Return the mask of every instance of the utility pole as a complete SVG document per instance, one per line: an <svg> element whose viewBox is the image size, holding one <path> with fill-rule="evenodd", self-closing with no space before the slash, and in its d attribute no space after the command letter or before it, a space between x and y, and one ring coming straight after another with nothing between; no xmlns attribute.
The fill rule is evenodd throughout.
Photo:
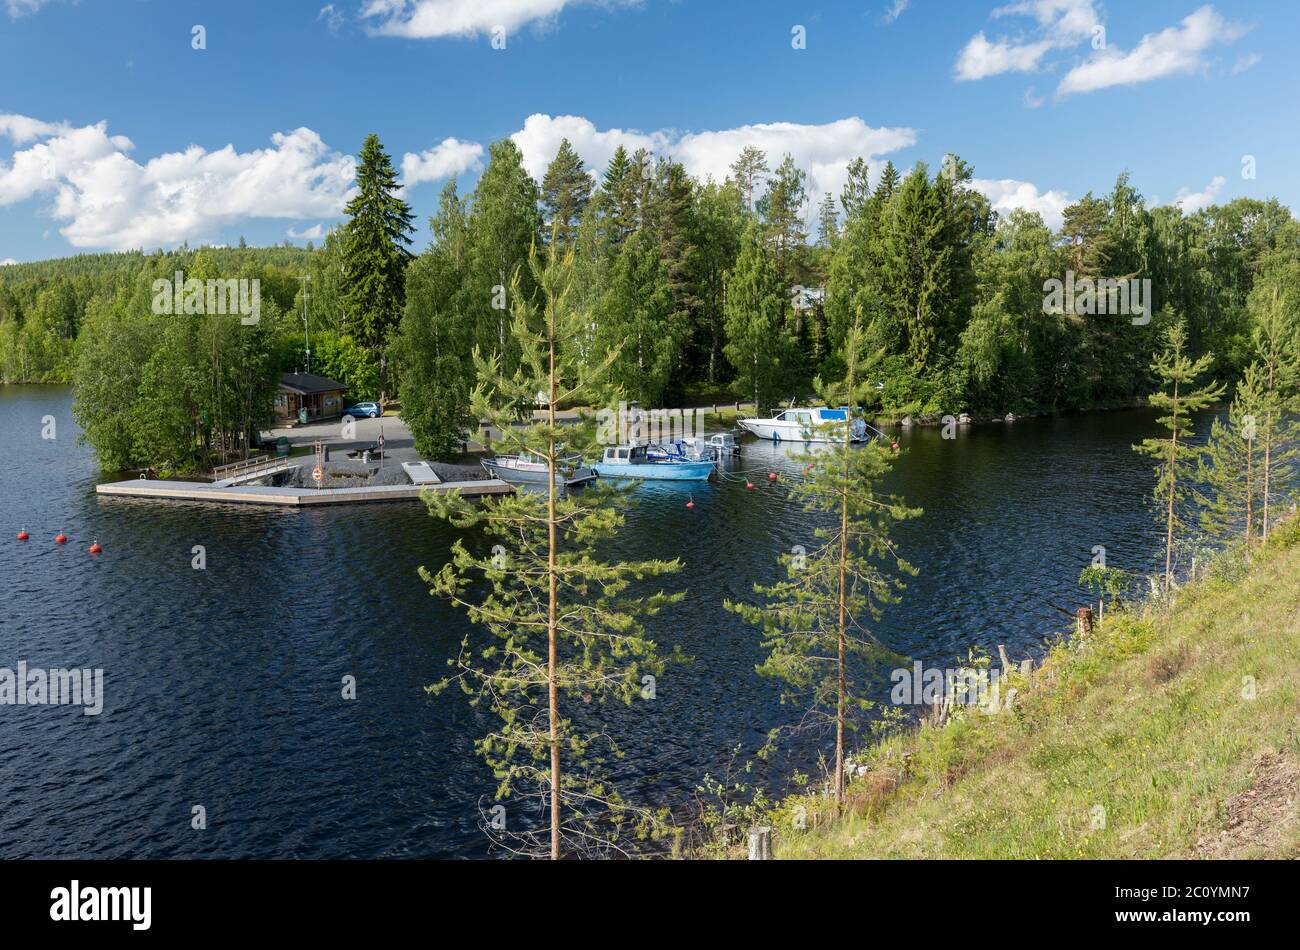
<svg viewBox="0 0 1300 950"><path fill-rule="evenodd" d="M310 364L309 317L308 304L309 294L307 288L307 283L310 279L310 275L308 274L302 277L303 314L306 362L306 372L310 373L311 369Z"/></svg>

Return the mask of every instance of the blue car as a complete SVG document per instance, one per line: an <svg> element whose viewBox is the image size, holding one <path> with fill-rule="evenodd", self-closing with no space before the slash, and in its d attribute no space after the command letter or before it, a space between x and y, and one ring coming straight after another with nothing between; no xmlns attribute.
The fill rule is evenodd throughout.
<svg viewBox="0 0 1300 950"><path fill-rule="evenodd" d="M381 413L379 406L373 402L362 402L342 410L343 414L357 418L377 418Z"/></svg>

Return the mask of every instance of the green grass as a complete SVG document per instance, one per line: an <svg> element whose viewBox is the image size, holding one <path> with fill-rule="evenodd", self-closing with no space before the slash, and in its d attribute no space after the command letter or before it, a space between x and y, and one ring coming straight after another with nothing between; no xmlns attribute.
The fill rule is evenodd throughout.
<svg viewBox="0 0 1300 950"><path fill-rule="evenodd" d="M1292 522L1250 560L1237 551L1221 555L1208 578L1182 590L1173 609L1152 607L1110 615L1083 647L1062 642L1052 649L1030 683L1014 674L1019 691L1011 709L990 716L973 711L941 728L925 727L903 733L858 757L870 771L850 784L846 814L837 817L824 797L789 798L772 816L778 858L1051 858L1300 857L1296 799L1300 755L1300 526ZM794 830L792 817L802 809L808 830Z"/></svg>

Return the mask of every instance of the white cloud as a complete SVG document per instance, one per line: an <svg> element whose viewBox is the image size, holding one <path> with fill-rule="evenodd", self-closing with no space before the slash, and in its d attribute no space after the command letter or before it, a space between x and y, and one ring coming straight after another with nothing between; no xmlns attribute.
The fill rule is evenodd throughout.
<svg viewBox="0 0 1300 950"><path fill-rule="evenodd" d="M300 230L290 227L286 233L289 238L300 240L319 240L325 238L325 229L323 223L319 223L310 228Z"/></svg>
<svg viewBox="0 0 1300 950"><path fill-rule="evenodd" d="M981 31L974 36L960 52L954 68L957 81L973 81L1010 71L1030 72L1037 69L1042 58L1052 46L1047 40L1028 44L1015 44L1004 41L990 42Z"/></svg>
<svg viewBox="0 0 1300 950"><path fill-rule="evenodd" d="M1207 63L1202 54L1209 47L1217 43L1231 42L1244 34L1245 29L1226 21L1209 5L1200 8L1183 19L1179 25L1145 36L1128 54L1113 46L1094 52L1088 61L1070 70L1062 80L1057 91L1061 96L1144 82L1173 75L1190 73L1206 67Z"/></svg>
<svg viewBox="0 0 1300 950"><path fill-rule="evenodd" d="M11 18L16 19L22 16L35 13L43 6L47 4L50 0L5 0L5 5L8 13Z"/></svg>
<svg viewBox="0 0 1300 950"><path fill-rule="evenodd" d="M594 174L601 173L619 144L631 152L643 147L660 157L679 160L692 175L722 181L730 174L730 166L745 146L752 145L765 151L772 168L789 152L798 166L808 172L810 201L815 203L827 191L837 195L845 182L847 165L855 156L870 159L916 144L916 132L910 128L873 128L857 116L819 125L783 122L747 125L731 129L681 134L671 130L644 132L618 129L598 130L592 121L580 116L529 115L522 129L511 136L523 154L525 168L539 181L562 141L566 137Z"/></svg>
<svg viewBox="0 0 1300 950"><path fill-rule="evenodd" d="M10 266L15 265L19 263L18 261L12 258L7 258L0 261L0 266Z"/></svg>
<svg viewBox="0 0 1300 950"><path fill-rule="evenodd" d="M1179 190L1178 195L1174 203L1185 214L1193 214L1203 208L1213 204L1226 182L1224 176L1215 176L1201 192L1191 192L1185 188Z"/></svg>
<svg viewBox="0 0 1300 950"><path fill-rule="evenodd" d="M355 159L329 149L315 132L306 128L272 135L272 147L240 153L232 145L210 152L196 145L139 163L129 156L134 147L128 137L108 135L106 122L80 128L42 122L22 116L4 116L0 125L15 142L40 140L13 154L9 163L0 158L0 207L43 196L50 199L49 214L64 225L59 230L74 247L119 250L209 240L223 226L250 218L291 219L330 218L339 215L353 187Z"/></svg>
<svg viewBox="0 0 1300 950"><path fill-rule="evenodd" d="M1240 57L1234 64L1231 71L1234 75L1242 73L1256 66L1263 59L1262 54L1253 52Z"/></svg>
<svg viewBox="0 0 1300 950"><path fill-rule="evenodd" d="M322 7L317 16L317 22L324 22L328 30L332 33L337 33L343 24L345 19L345 15L343 11L337 8L331 3Z"/></svg>
<svg viewBox="0 0 1300 950"><path fill-rule="evenodd" d="M1090 37L1100 20L1091 0L1023 0L994 10L991 16L998 18L1017 16L1033 18L1038 25L1032 37L1018 36L990 41L982 30L971 38L959 53L953 69L957 81L973 81L1008 72L1031 72L1039 69L1048 51L1072 46Z"/></svg>
<svg viewBox="0 0 1300 950"><path fill-rule="evenodd" d="M433 181L459 175L467 171L482 169L483 145L448 137L433 148L417 153L405 153L402 162L403 186L410 187L422 182Z"/></svg>
<svg viewBox="0 0 1300 950"><path fill-rule="evenodd" d="M1033 183L1011 179L972 179L969 184L972 188L985 196L994 210L1003 213L1016 209L1038 212L1051 230L1058 231L1063 221L1063 211L1071 202L1067 194L1058 190L1040 191Z"/></svg>
<svg viewBox="0 0 1300 950"><path fill-rule="evenodd" d="M883 21L887 24L891 24L895 21L906 11L910 4L910 0L895 0L890 8L886 10Z"/></svg>
<svg viewBox="0 0 1300 950"><path fill-rule="evenodd" d="M499 26L509 32L531 23L552 21L565 7L595 3L608 8L640 5L641 0L367 0L360 13L361 19L374 19L377 24L369 29L375 34L420 39L485 34Z"/></svg>

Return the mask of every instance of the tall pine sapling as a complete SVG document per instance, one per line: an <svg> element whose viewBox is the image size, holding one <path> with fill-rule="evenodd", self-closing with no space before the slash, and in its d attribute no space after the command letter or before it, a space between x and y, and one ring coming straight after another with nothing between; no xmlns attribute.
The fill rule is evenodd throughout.
<svg viewBox="0 0 1300 950"><path fill-rule="evenodd" d="M573 260L552 240L544 264L534 246L528 262L539 290L537 305L527 295L514 293L511 333L521 355L517 370L504 375L497 355L473 354L479 380L472 398L474 411L502 433L497 447L542 458L552 476L545 493L522 492L474 506L455 493L427 498L431 512L460 528L478 527L493 544L490 554L475 554L460 539L453 545L451 561L436 573L420 569L434 593L465 609L475 627L451 662L454 674L429 689L437 693L454 681L478 704L495 713L500 723L476 744L498 778L497 798L536 798L549 815L546 831L508 830L497 837L514 851L533 854L626 852L624 838L630 827L645 836L662 829L665 815L629 805L601 776L601 762L620 753L600 713L610 699L628 704L645 699L643 676L660 676L668 659L644 633L641 621L682 598L682 593L642 593L633 586L680 570L679 560L612 562L600 558L601 544L617 534L623 523L616 490L591 488L563 495L554 478L569 456L595 451L594 428L558 424L557 405L578 401L600 404L613 396L601 383L616 352L594 366L582 360L573 342L585 332L590 315L572 306L569 294ZM530 407L540 403L545 413L539 420ZM520 424L518 407L530 406Z"/></svg>
<svg viewBox="0 0 1300 950"><path fill-rule="evenodd" d="M865 697L870 660L888 655L866 624L879 617L881 606L897 601L902 576L916 571L897 551L889 532L896 522L919 515L921 510L906 507L899 498L880 492L880 482L893 465L893 451L880 442L855 447L852 441L852 423L858 411L850 407L843 423L829 423L826 432L837 440L798 457L806 472L791 490L806 511L830 516L831 522L815 530L816 548L782 557L789 577L769 586L754 586L763 599L759 605L726 601L724 607L763 629L767 657L757 670L786 684L782 702L799 703L805 711L798 723L774 730L769 741L775 741L784 730L825 729L833 732L835 768L833 790L836 802L844 802L845 733L856 728L874 704ZM828 405L859 406L868 389L864 371L865 334L858 323L847 333L844 346L845 379L826 386L817 380L818 393Z"/></svg>
<svg viewBox="0 0 1300 950"><path fill-rule="evenodd" d="M1154 392L1150 398L1151 405L1166 412L1158 421L1170 432L1167 437L1147 439L1134 446L1134 450L1157 460L1154 496L1160 507L1166 534L1165 562L1163 588L1167 594L1173 587L1173 553L1176 536L1188 525L1180 508L1192 495L1191 481L1205 447L1191 445L1188 440L1194 431L1191 415L1209 406L1222 396L1225 388L1222 384L1211 384L1198 389L1192 388L1195 381L1206 372L1214 359L1209 353L1194 361L1185 355L1186 333L1181 323L1176 323L1167 328L1165 348L1152 360L1151 369L1165 390Z"/></svg>
<svg viewBox="0 0 1300 950"><path fill-rule="evenodd" d="M1215 418L1204 455L1200 458L1198 472L1201 525L1211 537L1226 538L1240 532L1248 544L1253 540L1259 515L1258 505L1262 492L1263 451L1259 436L1260 420L1264 417L1267 397L1260 366L1253 364L1246 369L1238 386L1226 420Z"/></svg>

